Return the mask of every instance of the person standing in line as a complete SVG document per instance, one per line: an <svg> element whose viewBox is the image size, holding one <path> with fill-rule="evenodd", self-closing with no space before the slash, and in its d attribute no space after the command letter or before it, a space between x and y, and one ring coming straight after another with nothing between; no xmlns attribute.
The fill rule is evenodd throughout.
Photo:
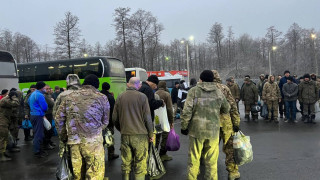
<svg viewBox="0 0 320 180"><path fill-rule="evenodd" d="M229 89L235 101L237 106L238 113L239 115L239 107L240 95L240 91L239 87L234 81L234 79L229 78L225 81L227 82L227 86Z"/></svg>
<svg viewBox="0 0 320 180"><path fill-rule="evenodd" d="M91 74L86 76L81 88L79 90L75 90L67 96L64 97L55 114L56 127L61 141L67 144L70 149L74 180L86 179L96 179L100 180L104 179L105 169L105 153L103 143L102 131L108 124L109 118L110 106L107 97L98 91L99 85L99 78L95 75Z"/></svg>
<svg viewBox="0 0 320 180"><path fill-rule="evenodd" d="M127 84L128 88L125 92L119 95L116 101L113 113L113 121L116 128L121 134L121 155L122 163L121 167L123 180L129 180L132 164L135 168L135 180L144 180L147 173L147 168L148 146L149 142L153 142L153 126L150 109L148 101L148 97L144 94L138 91L140 84L140 80L136 77L132 77Z"/></svg>
<svg viewBox="0 0 320 180"><path fill-rule="evenodd" d="M114 125L112 119L112 115L114 107L115 101L114 97L112 93L110 93L110 84L106 82L105 81L102 85L102 89L101 93L107 96L110 106L110 110L109 123L107 127L107 130L108 128L111 132L113 136L114 134ZM114 153L115 151L114 145L112 145L107 148L108 150L108 161L111 161L115 159L119 158L119 155ZM103 132L104 134L106 133L104 132Z"/></svg>
<svg viewBox="0 0 320 180"><path fill-rule="evenodd" d="M264 73L263 75L262 73L259 77L259 82L257 83L258 93L260 97L261 100L262 98L262 91L265 77Z"/></svg>
<svg viewBox="0 0 320 180"><path fill-rule="evenodd" d="M284 99L286 108L286 114L287 120L283 122L287 122L291 121L295 123L299 123L298 122L296 119L296 103L298 96L298 85L295 83L293 83L293 77L291 76L289 76L287 80L287 83L284 84L283 87L282 91L284 95Z"/></svg>
<svg viewBox="0 0 320 180"><path fill-rule="evenodd" d="M1 91L0 100L8 95L9 92L8 89L4 89Z"/></svg>
<svg viewBox="0 0 320 180"><path fill-rule="evenodd" d="M13 91L14 92L10 92L8 96L5 97L0 100L0 162L8 161L12 160L9 156L9 154L6 154L6 149L8 141L9 129L9 124L10 116L12 113L12 109L18 107L20 103L18 97L17 93Z"/></svg>
<svg viewBox="0 0 320 180"><path fill-rule="evenodd" d="M45 86L46 92L44 94L45 99L48 106L48 109L45 114L45 118L52 124L53 118L53 113L54 100L50 94L49 95L50 90L50 86L48 85ZM44 136L43 145L45 150L53 150L56 145L55 143L51 141L52 135L53 137L54 131L52 127L50 130L48 130L44 129Z"/></svg>
<svg viewBox="0 0 320 180"><path fill-rule="evenodd" d="M213 81L214 77L212 70L205 70L200 75L200 81L197 86L189 90L183 111L181 118L181 133L185 135L189 135L189 147L188 174L187 180L196 180L198 176L201 156L203 157L205 166L205 179L209 179L218 180L217 163L219 152L219 143L220 121L220 113L228 115L230 110L230 106L222 92L217 87Z"/></svg>
<svg viewBox="0 0 320 180"><path fill-rule="evenodd" d="M275 77L273 75L269 75L269 77L268 82L266 82L263 88L262 94L262 98L265 103L267 104L268 108L268 118L270 123L273 119L275 123L279 123L278 116L278 104L281 100L281 98L280 89L278 85L275 81ZM272 115L273 113L273 117Z"/></svg>
<svg viewBox="0 0 320 180"><path fill-rule="evenodd" d="M47 156L47 153L41 149L41 145L43 141L44 135L44 124L43 124L45 113L48 109L48 106L45 100L45 98L43 94L46 92L45 85L46 85L44 82L40 81L41 82L37 82L36 86L37 90L33 92L30 96L28 100L28 102L30 109L30 113L31 117L30 118L32 125L34 134L33 145L34 151L34 155L39 158L43 158L43 157Z"/></svg>
<svg viewBox="0 0 320 180"><path fill-rule="evenodd" d="M253 121L257 121L258 119L258 113L256 112L252 112L251 110L251 106L256 105L258 101L258 91L257 87L253 84L252 80L250 80L247 76L244 80L244 85L242 86L241 93L241 98L245 107L245 121L249 122L250 120L250 113L251 111Z"/></svg>
<svg viewBox="0 0 320 180"><path fill-rule="evenodd" d="M31 85L29 90L24 100L24 115L25 119L31 120L30 119L31 115L30 114L30 107L28 103L28 100L30 96L36 89L36 85L32 84L34 85ZM33 137L31 137L30 129L24 129L25 141L32 141L33 139Z"/></svg>
<svg viewBox="0 0 320 180"><path fill-rule="evenodd" d="M53 94L52 93L52 98L53 98L55 102L57 98L61 92L60 87L59 86L55 86L55 90Z"/></svg>
<svg viewBox="0 0 320 180"><path fill-rule="evenodd" d="M177 113L178 107L177 102L178 104L178 98L179 84L180 86L179 82L175 82L175 87L172 89L171 94L172 101L174 109L174 118L175 118Z"/></svg>
<svg viewBox="0 0 320 180"><path fill-rule="evenodd" d="M309 74L305 74L304 76L304 80L303 82L299 84L299 102L302 102L303 104L303 112L304 116L303 116L305 123L311 123L316 124L315 119L315 103L318 101L319 97L319 91L317 87L316 88L316 83L310 79L310 75Z"/></svg>
<svg viewBox="0 0 320 180"><path fill-rule="evenodd" d="M167 89L165 81L160 81L158 86L158 90L156 92L157 95L159 95L160 99L164 100L165 105L166 103L167 116L170 126L171 130L173 128L173 124L174 120L173 111L172 102L170 94L165 90ZM156 147L158 147L160 143L160 150L159 154L162 161L168 161L172 160L172 157L166 154L167 152L166 148L166 144L169 132L162 132L161 134L157 134L156 137ZM161 145L160 142L160 137L161 139Z"/></svg>

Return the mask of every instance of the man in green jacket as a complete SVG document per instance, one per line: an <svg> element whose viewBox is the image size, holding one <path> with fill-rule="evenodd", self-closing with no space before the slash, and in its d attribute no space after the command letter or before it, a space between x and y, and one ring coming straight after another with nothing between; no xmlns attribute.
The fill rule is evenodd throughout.
<svg viewBox="0 0 320 180"><path fill-rule="evenodd" d="M229 115L230 106L222 92L217 87L215 83L213 82L214 78L213 72L209 70L204 70L200 76L200 82L193 88L189 90L181 118L181 133L185 135L189 135L189 150L188 173L188 180L196 180L199 173L200 159L202 155L206 169L205 175L205 179L211 179L218 180L217 169L217 163L219 152L219 143L220 121L220 113Z"/></svg>
<svg viewBox="0 0 320 180"><path fill-rule="evenodd" d="M244 106L245 104L245 117L246 121L250 121L250 116L249 118L250 112L251 112L252 116L252 120L255 121L257 121L258 117L258 113L256 112L252 112L251 111L251 106L257 104L258 100L258 90L250 78L246 77L244 80L244 85L242 86L241 93L241 101L242 99Z"/></svg>

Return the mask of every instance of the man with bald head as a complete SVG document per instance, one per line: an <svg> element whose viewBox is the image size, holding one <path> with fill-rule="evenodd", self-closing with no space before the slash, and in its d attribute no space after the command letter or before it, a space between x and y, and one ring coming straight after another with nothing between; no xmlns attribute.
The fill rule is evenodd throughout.
<svg viewBox="0 0 320 180"><path fill-rule="evenodd" d="M122 175L124 180L129 180L129 176L131 169L131 164L134 163L135 171L135 180L144 180L147 173L146 168L147 170L148 145L149 141L153 142L153 127L149 105L147 96L137 90L140 88L140 80L136 77L132 77L127 84L127 90L123 93L119 95L114 106L113 115L112 119L116 128L121 134L121 143Z"/></svg>

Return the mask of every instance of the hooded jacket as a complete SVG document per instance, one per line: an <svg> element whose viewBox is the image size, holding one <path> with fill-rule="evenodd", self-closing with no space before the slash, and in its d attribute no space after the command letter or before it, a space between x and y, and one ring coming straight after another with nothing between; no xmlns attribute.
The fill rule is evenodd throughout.
<svg viewBox="0 0 320 180"><path fill-rule="evenodd" d="M220 114L229 114L230 106L222 92L219 90L214 82L199 82L197 85L189 90L181 118L181 129L184 130L188 129L190 137L205 139L214 139L219 138L220 128Z"/></svg>
<svg viewBox="0 0 320 180"><path fill-rule="evenodd" d="M275 76L270 75L268 79L268 82L266 82L263 88L262 95L262 99L268 101L279 101L277 100L281 99L280 89L278 85L275 81L273 83L271 80L272 76L273 77Z"/></svg>
<svg viewBox="0 0 320 180"><path fill-rule="evenodd" d="M166 105L168 120L171 125L174 121L173 110L172 102L171 98L170 93L169 93L165 90L167 89L166 85L166 82L164 81L160 81L158 87L159 88L156 92L156 94L158 94L160 98L160 99L164 100L164 101Z"/></svg>
<svg viewBox="0 0 320 180"><path fill-rule="evenodd" d="M251 79L250 82L252 83L248 84L244 84L241 90L241 100L246 102L244 103L246 104L253 104L257 102L258 100L258 90L254 83L253 83Z"/></svg>
<svg viewBox="0 0 320 180"><path fill-rule="evenodd" d="M299 84L299 101L304 103L305 104L311 104L316 102L319 98L318 88L316 87L316 83L314 81L310 80L308 81L303 81L303 82Z"/></svg>

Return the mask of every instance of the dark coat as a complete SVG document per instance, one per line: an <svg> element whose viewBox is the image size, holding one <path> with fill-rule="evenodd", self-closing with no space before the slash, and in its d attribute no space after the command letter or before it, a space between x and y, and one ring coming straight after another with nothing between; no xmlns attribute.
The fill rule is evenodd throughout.
<svg viewBox="0 0 320 180"><path fill-rule="evenodd" d="M178 88L174 87L171 92L172 103L174 104L177 103L178 97Z"/></svg>
<svg viewBox="0 0 320 180"><path fill-rule="evenodd" d="M102 90L101 93L107 96L110 106L110 112L109 123L107 127L113 129L114 125L112 120L112 116L115 103L115 100L113 95L109 92L105 90Z"/></svg>
<svg viewBox="0 0 320 180"><path fill-rule="evenodd" d="M298 98L298 85L294 83L286 83L283 85L282 92L284 95L284 101L296 101Z"/></svg>
<svg viewBox="0 0 320 180"><path fill-rule="evenodd" d="M155 110L162 106L163 105L163 101L161 100L156 100L154 96L154 93L152 89L146 82L142 82L142 85L140 89L138 90L143 93L147 96L150 108L151 113L152 121L154 120L154 110Z"/></svg>
<svg viewBox="0 0 320 180"><path fill-rule="evenodd" d="M315 82L311 80L309 82L305 81L299 84L299 102L303 102L305 104L311 104L316 103L316 102L319 98L318 88L317 87Z"/></svg>
<svg viewBox="0 0 320 180"><path fill-rule="evenodd" d="M287 77L285 76L281 78L279 84L279 86L282 98L284 99L284 95L282 89L284 84L287 83ZM293 83L294 83L298 84L296 80L294 79L293 78Z"/></svg>

